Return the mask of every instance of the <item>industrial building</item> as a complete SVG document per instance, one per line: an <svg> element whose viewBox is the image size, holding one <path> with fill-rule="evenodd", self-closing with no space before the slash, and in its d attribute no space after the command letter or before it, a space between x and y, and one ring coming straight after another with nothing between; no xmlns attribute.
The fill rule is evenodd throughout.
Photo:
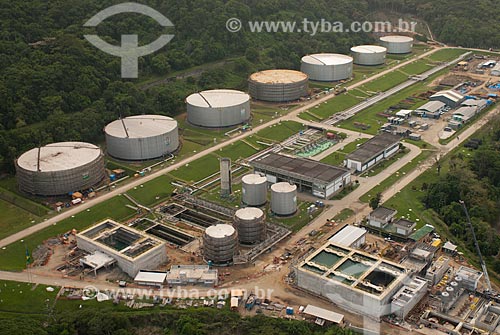
<svg viewBox="0 0 500 335"><path fill-rule="evenodd" d="M315 306L311 305L307 305L304 309L302 313L306 319L310 319L312 321L316 324L322 326L327 326L332 325L342 326L344 323L344 315Z"/></svg>
<svg viewBox="0 0 500 335"><path fill-rule="evenodd" d="M373 318L378 319L391 313L391 300L394 295L403 285L407 278L407 270L400 265L363 252L328 242L307 257L295 267L297 285L306 290L326 298L345 309L357 313Z"/></svg>
<svg viewBox="0 0 500 335"><path fill-rule="evenodd" d="M457 129L461 127L465 124L469 122L477 113L477 108L475 107L470 106L468 107L461 107L454 111L451 119L448 123L448 126L452 128L453 129Z"/></svg>
<svg viewBox="0 0 500 335"><path fill-rule="evenodd" d="M178 125L177 121L169 117L158 115L138 115L117 120L107 125L104 130L106 138L107 152L112 157L124 160L139 161L154 159L167 156L178 149L179 143Z"/></svg>
<svg viewBox="0 0 500 335"><path fill-rule="evenodd" d="M463 287L464 288L472 292L476 291L478 287L478 284L480 280L483 275L483 272L468 267L462 266L461 266L455 274L456 276L461 278Z"/></svg>
<svg viewBox="0 0 500 335"><path fill-rule="evenodd" d="M347 55L328 53L323 53L319 54L315 54L302 57L301 71L307 74L310 80L319 81L337 81L347 79L352 76L353 66L353 58Z"/></svg>
<svg viewBox="0 0 500 335"><path fill-rule="evenodd" d="M73 192L89 189L95 186L106 177L103 153L99 147L92 144L80 142L63 142L50 144L42 147L31 149L20 156L15 162L17 180L20 190L33 195L48 196L66 195Z"/></svg>
<svg viewBox="0 0 500 335"><path fill-rule="evenodd" d="M360 147L346 157L345 164L348 169L358 172L363 172L381 161L390 157L399 151L401 138L402 137L388 133L384 133L374 137L360 146Z"/></svg>
<svg viewBox="0 0 500 335"><path fill-rule="evenodd" d="M406 54L412 52L413 45L414 39L410 37L406 36L398 35L392 35L386 36L380 38L381 45L387 48L387 53L392 54Z"/></svg>
<svg viewBox="0 0 500 335"><path fill-rule="evenodd" d="M238 248L238 234L236 230L233 226L225 224L217 224L207 228L203 235L203 256L206 261L218 265L227 265L233 263L233 257L237 254Z"/></svg>
<svg viewBox="0 0 500 335"><path fill-rule="evenodd" d="M397 210L384 207L380 206L373 210L367 217L368 223L371 226L379 228L384 228L390 223L391 223L397 213Z"/></svg>
<svg viewBox="0 0 500 335"><path fill-rule="evenodd" d="M154 270L167 261L166 247L164 242L135 229L123 225L108 219L91 227L76 235L77 247L90 253L98 252L106 255L114 259L123 272L127 273L130 277L134 278L140 270ZM93 268L100 265L97 263L85 263Z"/></svg>
<svg viewBox="0 0 500 335"><path fill-rule="evenodd" d="M228 127L244 123L249 120L251 115L250 100L250 96L246 93L234 90L219 89L206 91L193 94L187 97L186 101L187 107L187 118L188 122L194 125L202 127L215 128Z"/></svg>
<svg viewBox="0 0 500 335"><path fill-rule="evenodd" d="M280 182L272 185L271 188L271 211L275 214L281 216L287 216L295 214L297 210L297 186L293 184L286 182Z"/></svg>
<svg viewBox="0 0 500 335"><path fill-rule="evenodd" d="M265 213L261 209L253 207L247 207L237 210L235 213L233 225L237 230L240 243L247 244L253 244L261 242L266 239L266 218ZM292 211L295 212L296 209Z"/></svg>
<svg viewBox="0 0 500 335"><path fill-rule="evenodd" d="M459 106L465 100L465 96L455 91L451 90L446 90L444 91L440 91L429 97L429 100L434 101L440 101L444 103L448 106L452 108L455 108Z"/></svg>
<svg viewBox="0 0 500 335"><path fill-rule="evenodd" d="M421 117L434 118L436 119L440 117L446 106L447 105L443 102L439 101L430 101L415 110L415 114L421 116Z"/></svg>
<svg viewBox="0 0 500 335"><path fill-rule="evenodd" d="M496 64L492 69L490 74L492 75L490 76L498 76L496 77L500 76L500 63Z"/></svg>
<svg viewBox="0 0 500 335"><path fill-rule="evenodd" d="M351 47L351 52L353 56L354 60L354 64L367 66L371 66L384 64L386 59L387 49L384 47L373 45L363 45L359 46Z"/></svg>
<svg viewBox="0 0 500 335"><path fill-rule="evenodd" d="M404 320L411 311L422 299L425 295L427 291L427 282L421 278L415 277L408 283L403 286L393 297L391 303L391 313L395 315L399 320Z"/></svg>
<svg viewBox="0 0 500 335"><path fill-rule="evenodd" d="M425 276L425 279L429 281L429 283L433 286L440 282L450 267L449 262L450 264L450 260L448 257L444 256L440 256L437 260L434 261L428 269Z"/></svg>
<svg viewBox="0 0 500 335"><path fill-rule="evenodd" d="M195 285L216 286L218 283L218 270L214 269L210 269L209 265L172 265L170 269L166 274L166 280L169 285Z"/></svg>
<svg viewBox="0 0 500 335"><path fill-rule="evenodd" d="M361 228L351 225L346 225L340 230L331 237L328 241L331 243L351 248L355 248L357 249L361 247L366 241L366 237L367 233L366 229Z"/></svg>
<svg viewBox="0 0 500 335"><path fill-rule="evenodd" d="M292 70L268 70L266 71L258 72L251 75L249 79L249 91L252 98L270 102L287 102L297 100L308 95L308 82L309 78L305 73Z"/></svg>
<svg viewBox="0 0 500 335"><path fill-rule="evenodd" d="M144 286L150 286L162 288L166 281L167 274L166 272L146 271L139 271L135 277L134 279L134 283Z"/></svg>
<svg viewBox="0 0 500 335"><path fill-rule="evenodd" d="M267 178L258 174L251 174L245 175L242 179L242 199L243 203L249 206L260 206L264 205L267 201Z"/></svg>
<svg viewBox="0 0 500 335"><path fill-rule="evenodd" d="M412 221L405 219L401 218L392 223L396 230L396 233L401 235L408 236L411 234L416 226L416 223Z"/></svg>
<svg viewBox="0 0 500 335"><path fill-rule="evenodd" d="M476 107L478 113L479 112L481 111L488 106L488 100L484 99L468 99L464 101L463 101L461 105L461 106L466 107Z"/></svg>
<svg viewBox="0 0 500 335"><path fill-rule="evenodd" d="M274 153L269 153L258 158L250 162L255 171L264 174L270 183L276 183L280 181L284 181L296 184L300 192L311 192L314 196L325 199L329 198L342 190L343 188L351 183L351 173L347 169L333 166L308 159L295 157L291 157Z"/></svg>

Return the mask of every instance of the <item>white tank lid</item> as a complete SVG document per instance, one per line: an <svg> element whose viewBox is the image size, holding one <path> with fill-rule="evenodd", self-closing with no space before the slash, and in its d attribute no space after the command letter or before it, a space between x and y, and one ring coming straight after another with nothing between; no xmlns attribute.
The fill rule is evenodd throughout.
<svg viewBox="0 0 500 335"><path fill-rule="evenodd" d="M225 224L218 224L208 227L205 231L205 233L209 236L215 238L222 238L233 235L235 233L235 229L233 226Z"/></svg>
<svg viewBox="0 0 500 335"><path fill-rule="evenodd" d="M243 208L236 211L235 216L243 220L252 220L260 218L264 215L264 213L261 209L254 207L245 207L247 208Z"/></svg>
<svg viewBox="0 0 500 335"><path fill-rule="evenodd" d="M248 174L250 175L246 175L242 178L242 182L246 184L262 184L267 182L267 178L262 176L258 174Z"/></svg>
<svg viewBox="0 0 500 335"><path fill-rule="evenodd" d="M297 186L293 184L291 184L287 182L279 182L281 183L276 183L271 186L271 188L273 192L282 193L286 193L293 192L297 190Z"/></svg>

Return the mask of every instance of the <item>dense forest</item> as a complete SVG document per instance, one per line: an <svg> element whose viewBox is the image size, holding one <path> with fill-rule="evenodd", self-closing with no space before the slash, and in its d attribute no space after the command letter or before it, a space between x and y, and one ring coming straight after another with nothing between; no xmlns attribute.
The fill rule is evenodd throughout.
<svg viewBox="0 0 500 335"><path fill-rule="evenodd" d="M25 150L54 141L82 140L96 142L102 137L102 129L106 123L122 115L156 113L175 116L184 111L184 99L188 94L201 89L220 87L246 89L246 78L252 71L269 68L298 68L300 57L307 53L325 51L348 52L350 46L371 41L373 37L361 33L319 34L312 38L307 34L276 33L272 34L253 34L244 30L237 34L229 33L224 26L229 17L238 17L244 20L314 20L324 18L331 21L362 21L368 19L372 12L389 10L416 14L429 21L438 39L461 45L486 47L498 45L500 33L492 29L497 17L492 1L485 0L459 5L456 1L402 0L381 1L369 0L278 0L268 1L246 0L216 1L194 0L142 1L165 14L173 23L175 38L162 51L140 59L141 80L149 78L164 78L197 65L224 61L228 64L207 70L199 77L177 80L146 90L141 89L141 82L120 79L120 59L100 52L82 38L85 33L94 32L118 46L121 34L139 34L141 44L146 44L158 37L163 31L155 21L136 14L119 15L110 18L96 28L82 28L85 22L101 10L120 1L104 0L0 1L1 34L0 40L0 172L13 171L13 160Z"/></svg>
<svg viewBox="0 0 500 335"><path fill-rule="evenodd" d="M257 335L265 334L270 335L355 335L351 330L334 327L329 327L322 328L311 323L260 316L245 318L241 318L237 313L212 309L172 310L162 311L128 312L118 312L112 309L99 309L95 308L73 312L62 312L50 317L48 321L35 317L26 316L22 318L10 317L3 319L0 313L0 335L8 334L25 335L140 335Z"/></svg>
<svg viewBox="0 0 500 335"><path fill-rule="evenodd" d="M475 250L472 235L467 223L463 209L459 201L463 200L467 205L478 240L482 254L488 259L495 272L500 273L500 261L497 257L500 249L500 237L497 232L500 226L499 220L500 212L500 117L490 122L486 132L481 138L482 144L477 150L469 151L459 151L453 154L447 163L449 167L447 172L440 175L437 181L428 185L424 184L422 188L427 192L423 200L426 207L434 210L447 225L450 233L458 241L465 242L466 247L472 251Z"/></svg>

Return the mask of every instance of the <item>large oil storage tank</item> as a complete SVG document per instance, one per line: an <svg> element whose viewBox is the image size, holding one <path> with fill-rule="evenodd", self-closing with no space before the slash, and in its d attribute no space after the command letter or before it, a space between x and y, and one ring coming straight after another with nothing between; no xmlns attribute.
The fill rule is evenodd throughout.
<svg viewBox="0 0 500 335"><path fill-rule="evenodd" d="M385 36L380 38L381 45L387 48L387 52L390 54L404 54L412 52L413 45L414 39L410 37L406 36L396 35Z"/></svg>
<svg viewBox="0 0 500 335"><path fill-rule="evenodd" d="M249 79L249 91L252 98L265 101L274 102L286 102L300 99L300 98L308 95L308 76L303 72L291 70L267 70L252 74Z"/></svg>
<svg viewBox="0 0 500 335"><path fill-rule="evenodd" d="M236 229L239 237L239 241L244 244L253 244L261 242L265 240L266 236L266 229L265 214L261 209L253 207L248 207L237 210L234 216L234 221L233 225Z"/></svg>
<svg viewBox="0 0 500 335"><path fill-rule="evenodd" d="M245 122L249 120L251 115L250 100L250 96L246 93L234 90L221 89L200 92L191 95L186 99L187 109L187 118L189 123L198 126L216 128L234 126Z"/></svg>
<svg viewBox="0 0 500 335"><path fill-rule="evenodd" d="M347 55L328 53L323 53L319 54L314 54L302 57L301 71L308 75L310 80L321 81L337 81L347 79L352 76L353 66L353 58Z"/></svg>
<svg viewBox="0 0 500 335"><path fill-rule="evenodd" d="M122 160L139 161L159 158L175 151L179 146L178 124L176 120L166 116L156 115L138 115L117 120L109 124L105 128L105 132L107 148L107 153L111 156Z"/></svg>
<svg viewBox="0 0 500 335"><path fill-rule="evenodd" d="M17 175L17 179L20 190L31 194L45 196L67 195L69 193L90 188L94 186L104 179L105 175L104 157L101 149L97 146L92 144L80 142L63 142L50 144L42 147L32 149L21 155L15 162Z"/></svg>
<svg viewBox="0 0 500 335"><path fill-rule="evenodd" d="M271 209L274 214L282 216L286 216L291 215L295 213L297 209L297 186L293 184L286 182L282 182L271 185Z"/></svg>
<svg viewBox="0 0 500 335"><path fill-rule="evenodd" d="M258 174L251 174L245 175L242 179L242 200L246 205L251 206L260 206L266 203L267 199L267 178L262 176Z"/></svg>
<svg viewBox="0 0 500 335"><path fill-rule="evenodd" d="M233 260L233 256L235 256L238 249L238 234L236 230L233 226L225 224L219 224L208 227L203 234L203 249L204 259L215 264L230 264Z"/></svg>
<svg viewBox="0 0 500 335"><path fill-rule="evenodd" d="M354 64L361 65L369 66L378 65L384 64L386 58L387 50L385 47L373 45L363 45L350 48L354 59Z"/></svg>

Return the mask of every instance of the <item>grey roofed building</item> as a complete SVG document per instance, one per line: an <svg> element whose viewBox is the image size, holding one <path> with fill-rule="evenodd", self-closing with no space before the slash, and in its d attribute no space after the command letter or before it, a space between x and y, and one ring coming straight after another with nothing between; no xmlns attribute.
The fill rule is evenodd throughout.
<svg viewBox="0 0 500 335"><path fill-rule="evenodd" d="M465 98L466 97L456 91L450 90L446 90L444 91L440 91L433 95L429 98L431 101L440 101L451 107L455 108L461 104Z"/></svg>
<svg viewBox="0 0 500 335"><path fill-rule="evenodd" d="M376 209L371 212L368 216L369 224L376 227L382 228L386 225L391 222L394 217L397 213L397 210L384 207L377 207Z"/></svg>
<svg viewBox="0 0 500 335"><path fill-rule="evenodd" d="M488 101L485 99L477 99L479 100L473 99L466 99L461 105L461 106L468 107L475 107L480 111L485 108L488 104Z"/></svg>
<svg viewBox="0 0 500 335"><path fill-rule="evenodd" d="M394 226L396 227L396 232L399 234L407 236L410 235L413 230L414 227L415 229L416 223L414 222L401 218L394 222Z"/></svg>
<svg viewBox="0 0 500 335"><path fill-rule="evenodd" d="M429 116L434 117L438 115L446 106L447 105L443 102L439 101L430 101L428 102L422 106L416 109L415 113L422 116Z"/></svg>
<svg viewBox="0 0 500 335"><path fill-rule="evenodd" d="M274 183L281 181L286 181L291 182L297 185L301 191L308 191L312 190L313 195L324 198L328 198L350 183L350 171L344 168L330 165L308 159L288 156L274 153L269 153L250 162L250 165L254 167L255 171L265 174L269 182Z"/></svg>
<svg viewBox="0 0 500 335"><path fill-rule="evenodd" d="M399 150L399 145L401 140L400 136L387 133L383 133L375 136L373 138L363 144L357 149L346 157L346 162L347 168L351 169L355 168L355 170L361 172L374 165L380 161L391 156Z"/></svg>
<svg viewBox="0 0 500 335"><path fill-rule="evenodd" d="M453 115L453 120L458 121L464 123L468 122L471 119L477 114L477 108L475 107L470 106L468 107L461 107L454 112Z"/></svg>

